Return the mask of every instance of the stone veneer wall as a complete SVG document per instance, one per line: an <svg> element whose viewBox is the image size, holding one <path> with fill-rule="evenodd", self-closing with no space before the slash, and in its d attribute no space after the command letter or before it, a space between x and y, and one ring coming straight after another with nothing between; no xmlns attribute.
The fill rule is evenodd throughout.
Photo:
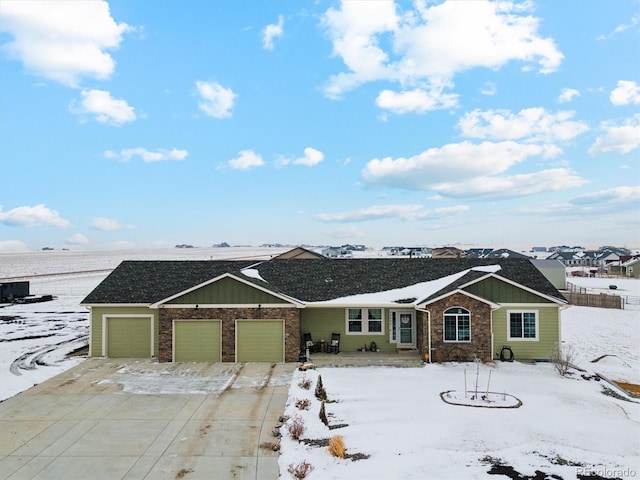
<svg viewBox="0 0 640 480"><path fill-rule="evenodd" d="M468 296L457 293L428 306L431 313L431 341L433 350L432 361L438 362L455 361L472 361L476 357L484 361L491 361L493 357L491 349L492 345L491 324L491 309L489 305ZM470 313L471 319L471 342L444 342L444 312L451 307L459 307L467 309ZM423 326L426 337L428 323L425 318Z"/></svg>
<svg viewBox="0 0 640 480"><path fill-rule="evenodd" d="M300 310L296 308L266 308L261 308L161 308L159 316L159 344L158 361L163 362L172 362L173 327L173 319L209 319L222 321L222 362L235 362L235 320L239 319L260 320L284 320L285 362L295 362L299 360L300 338Z"/></svg>
<svg viewBox="0 0 640 480"><path fill-rule="evenodd" d="M425 359L424 355L428 352L428 317L427 313L422 311L416 310L416 346L419 352L422 359Z"/></svg>

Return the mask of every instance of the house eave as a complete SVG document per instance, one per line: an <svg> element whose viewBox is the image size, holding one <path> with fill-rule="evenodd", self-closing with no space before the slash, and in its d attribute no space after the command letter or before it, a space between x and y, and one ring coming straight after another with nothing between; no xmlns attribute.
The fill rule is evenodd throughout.
<svg viewBox="0 0 640 480"><path fill-rule="evenodd" d="M403 309L401 308L410 309L415 309L416 305L414 302L410 303L384 302L347 302L323 301L317 302L309 302L305 304L306 308L360 308L365 307L384 308Z"/></svg>
<svg viewBox="0 0 640 480"><path fill-rule="evenodd" d="M470 293L459 288L452 291L429 300L420 302L416 304L416 309L425 309L429 305L456 294L462 294L466 296L489 305L493 309L497 309L501 306L484 298Z"/></svg>
<svg viewBox="0 0 640 480"><path fill-rule="evenodd" d="M269 308L305 308L301 305L293 304L292 303L274 304L250 303L252 304L161 304L156 308L165 309L221 309L256 308L254 309Z"/></svg>
<svg viewBox="0 0 640 480"><path fill-rule="evenodd" d="M113 307L139 307L152 308L150 303L97 303L94 302L90 303L82 303L78 305L89 308L98 307L104 307L108 308Z"/></svg>
<svg viewBox="0 0 640 480"><path fill-rule="evenodd" d="M562 300L543 293L519 283L512 280L506 278L495 273L488 273L487 275L480 277L460 286L459 288L463 289L488 278L492 277L533 294L539 296L557 304L563 305L569 302L567 302Z"/></svg>

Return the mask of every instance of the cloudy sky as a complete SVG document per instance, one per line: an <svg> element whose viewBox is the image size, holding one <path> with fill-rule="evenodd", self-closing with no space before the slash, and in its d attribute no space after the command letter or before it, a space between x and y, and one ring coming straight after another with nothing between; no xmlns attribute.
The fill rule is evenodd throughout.
<svg viewBox="0 0 640 480"><path fill-rule="evenodd" d="M365 244L369 246L402 245L550 246L559 244L640 246L640 1L496 1L214 1L2 1L0 19L0 251L58 248L85 249L158 247L186 243L204 247L221 242L248 245L275 243L318 245Z"/></svg>

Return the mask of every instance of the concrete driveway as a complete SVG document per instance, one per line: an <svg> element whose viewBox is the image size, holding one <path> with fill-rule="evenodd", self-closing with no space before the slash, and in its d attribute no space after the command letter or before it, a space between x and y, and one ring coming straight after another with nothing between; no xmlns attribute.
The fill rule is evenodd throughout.
<svg viewBox="0 0 640 480"><path fill-rule="evenodd" d="M77 478L106 479L254 479L278 479L278 453L272 449L277 440L271 433L284 410L291 376L297 365L259 363L237 364L161 364L151 361L103 359L89 359L76 367L0 404L0 479L42 479L51 480Z"/></svg>

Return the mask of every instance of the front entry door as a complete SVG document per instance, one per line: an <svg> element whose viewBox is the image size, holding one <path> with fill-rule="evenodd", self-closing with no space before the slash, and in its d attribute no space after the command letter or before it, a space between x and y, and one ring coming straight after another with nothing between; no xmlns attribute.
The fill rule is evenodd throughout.
<svg viewBox="0 0 640 480"><path fill-rule="evenodd" d="M404 348L411 347L415 347L416 344L415 339L415 319L414 312L404 311L406 312L398 312L398 320L397 325L398 333L397 337L398 341L398 347Z"/></svg>

